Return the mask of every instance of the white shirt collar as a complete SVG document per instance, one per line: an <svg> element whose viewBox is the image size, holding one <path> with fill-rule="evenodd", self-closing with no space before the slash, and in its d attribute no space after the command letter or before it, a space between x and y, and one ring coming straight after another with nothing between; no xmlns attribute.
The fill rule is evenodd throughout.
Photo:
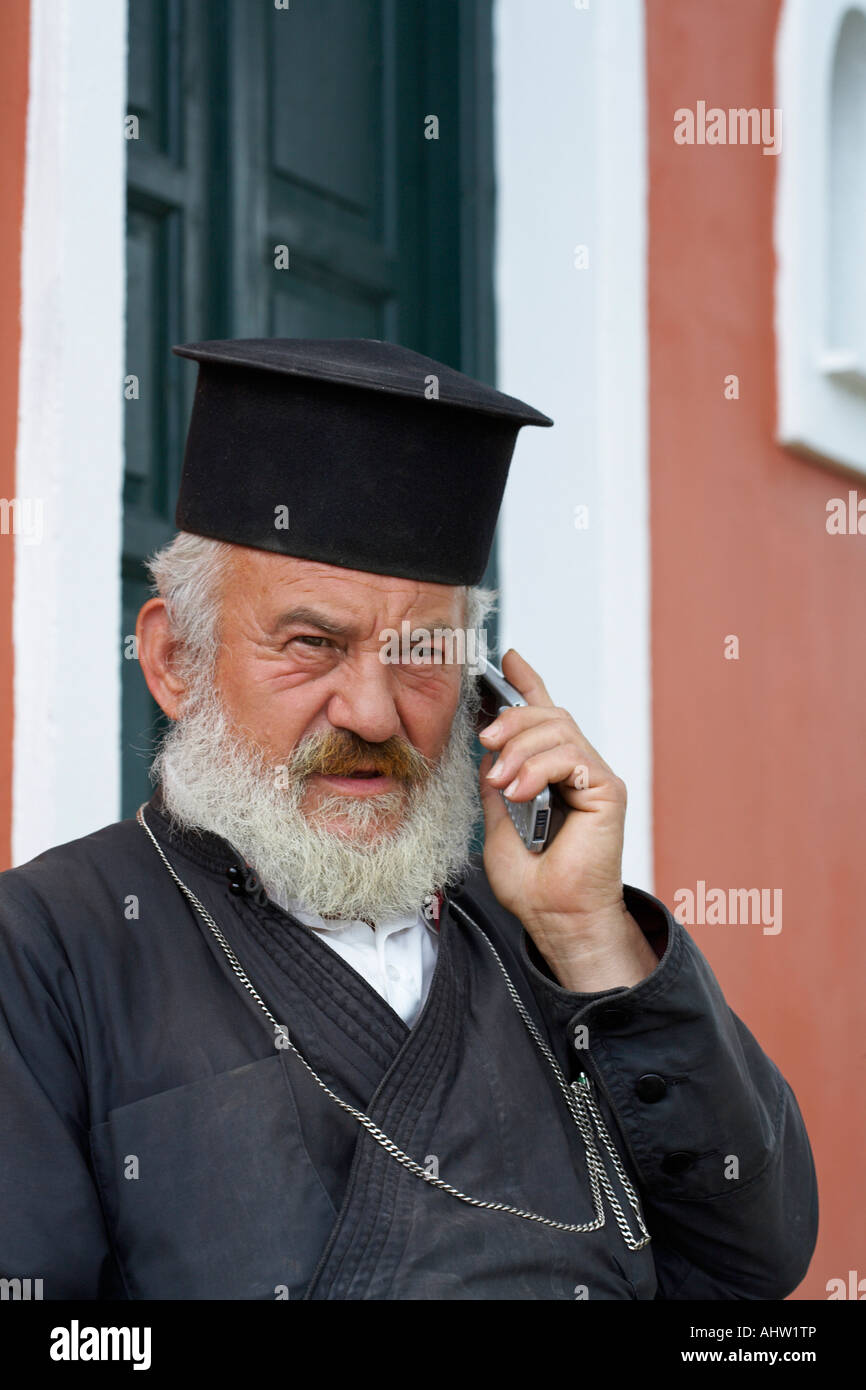
<svg viewBox="0 0 866 1390"><path fill-rule="evenodd" d="M289 914L305 924L318 930L333 931L343 931L350 927L365 927L369 930L369 924L359 919L326 919L302 906L298 900L289 899L285 909ZM416 926L419 922L423 925L429 925L421 909L414 913L398 916L390 916L376 921L376 936L388 936L393 932Z"/></svg>

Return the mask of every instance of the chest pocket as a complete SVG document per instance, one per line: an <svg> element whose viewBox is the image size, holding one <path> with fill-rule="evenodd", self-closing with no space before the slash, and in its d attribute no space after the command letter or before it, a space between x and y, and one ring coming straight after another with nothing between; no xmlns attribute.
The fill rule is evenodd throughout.
<svg viewBox="0 0 866 1390"><path fill-rule="evenodd" d="M91 1154L116 1255L131 1299L269 1299L302 1297L337 1215L304 1146L294 1099L281 1052L272 1057L149 1097L110 1112L107 1120L90 1131Z"/></svg>

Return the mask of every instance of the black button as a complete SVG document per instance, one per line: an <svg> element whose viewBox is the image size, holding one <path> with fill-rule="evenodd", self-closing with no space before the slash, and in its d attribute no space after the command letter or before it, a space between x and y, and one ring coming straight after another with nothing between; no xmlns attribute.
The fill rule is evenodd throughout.
<svg viewBox="0 0 866 1390"><path fill-rule="evenodd" d="M245 893L245 887L241 877L241 871L237 866L232 866L227 871L227 876L229 880L229 891L237 895Z"/></svg>
<svg viewBox="0 0 866 1390"><path fill-rule="evenodd" d="M660 1166L664 1172L670 1174L678 1174L686 1171L694 1165L696 1157L693 1153L685 1151L676 1151L665 1156Z"/></svg>
<svg viewBox="0 0 866 1390"><path fill-rule="evenodd" d="M612 1028L620 1027L627 1022L630 1016L628 1010L615 1006L604 1006L594 1016L594 1021L605 1027Z"/></svg>
<svg viewBox="0 0 866 1390"><path fill-rule="evenodd" d="M227 869L227 875L229 882L229 891L236 895L243 895L251 897L261 906L267 905L268 899L265 889L251 869L242 870L236 866L232 866Z"/></svg>
<svg viewBox="0 0 866 1390"><path fill-rule="evenodd" d="M640 1076L635 1085L635 1089L638 1096L642 1101L650 1103L658 1101L666 1094L667 1084L663 1077L657 1074L650 1073Z"/></svg>

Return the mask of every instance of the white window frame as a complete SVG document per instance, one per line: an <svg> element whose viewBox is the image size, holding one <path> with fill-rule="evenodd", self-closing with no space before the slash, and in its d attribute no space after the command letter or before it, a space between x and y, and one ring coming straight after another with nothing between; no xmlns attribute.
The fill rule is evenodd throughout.
<svg viewBox="0 0 866 1390"><path fill-rule="evenodd" d="M648 224L646 48L644 0L578 6L561 0L497 0L494 10L497 221L496 277L498 386L549 413L555 428L521 430L507 484L499 528L502 651L512 644L541 675L554 702L568 709L591 744L628 786L628 806L623 862L624 882L653 891L648 382L647 244ZM576 247L588 247L588 268L576 268ZM589 527L578 530L576 508L588 507Z"/></svg>
<svg viewBox="0 0 866 1390"><path fill-rule="evenodd" d="M854 10L866 16L866 0L785 0L779 26L776 50L776 104L782 111L782 142L779 162L774 234L777 261L775 330L778 379L777 442L815 457L818 461L866 473L866 385L857 363L838 352L827 336L829 279L827 271L830 215L828 155L832 106L831 86L838 37L845 15ZM866 276L866 255L861 270Z"/></svg>
<svg viewBox="0 0 866 1390"><path fill-rule="evenodd" d="M21 325L16 494L41 506L45 524L39 545L16 535L13 613L14 649L14 719L12 856L14 865L117 820L120 808L120 576L122 521L125 269L127 5L116 0L31 0L26 162L21 262Z"/></svg>

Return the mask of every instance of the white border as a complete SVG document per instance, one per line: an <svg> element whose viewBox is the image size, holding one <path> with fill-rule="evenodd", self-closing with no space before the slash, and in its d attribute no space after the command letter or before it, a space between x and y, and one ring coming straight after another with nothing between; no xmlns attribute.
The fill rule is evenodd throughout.
<svg viewBox="0 0 866 1390"><path fill-rule="evenodd" d="M523 428L518 439L500 524L501 649L513 645L539 670L555 702L569 709L592 744L627 784L629 795L623 870L625 883L653 890L647 320L647 144L643 0L610 0L583 10L556 0L497 0L494 12L494 68L496 109L498 385L554 417L554 429ZM590 504L590 529L574 530L574 505ZM579 243L589 246L590 269L574 269L573 248Z"/></svg>
<svg viewBox="0 0 866 1390"><path fill-rule="evenodd" d="M42 500L45 531L40 545L16 535L13 622L15 651L12 863L118 819L120 800L120 569L122 520L125 257L125 141L123 137L126 91L127 5L116 0L31 0L29 90L21 278L22 310L16 496Z"/></svg>
<svg viewBox="0 0 866 1390"><path fill-rule="evenodd" d="M775 322L778 375L777 443L805 451L824 462L866 472L866 394L847 382L843 364L834 362L825 334L827 178L827 151L830 86L838 30L846 13L853 10L866 15L866 0L785 0L778 30L775 58L776 104L782 111L782 138L773 234L777 260Z"/></svg>

